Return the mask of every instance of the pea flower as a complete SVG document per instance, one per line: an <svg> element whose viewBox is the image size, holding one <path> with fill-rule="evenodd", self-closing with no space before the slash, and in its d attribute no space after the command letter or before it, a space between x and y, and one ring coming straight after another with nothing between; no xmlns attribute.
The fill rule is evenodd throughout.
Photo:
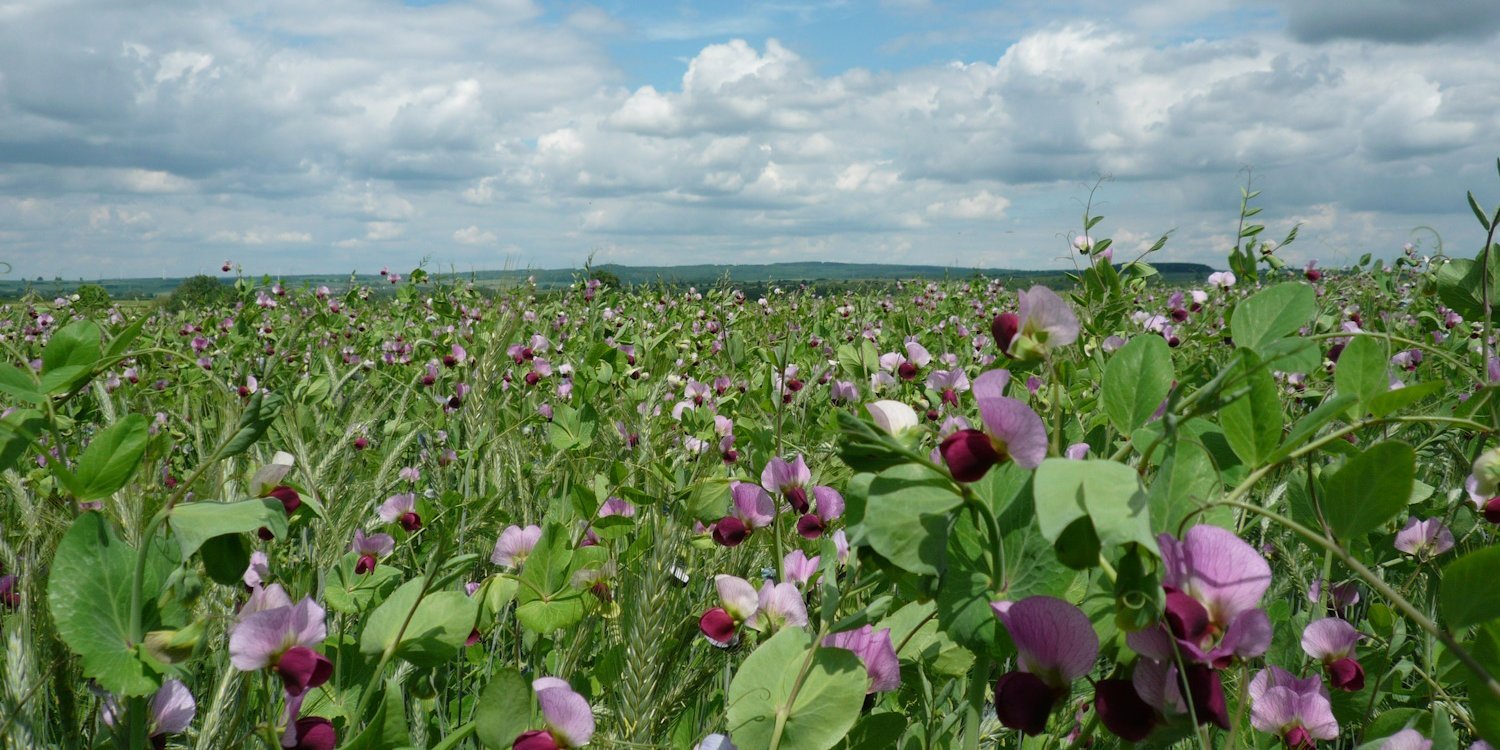
<svg viewBox="0 0 1500 750"><path fill-rule="evenodd" d="M152 696L148 705L148 735L158 747L164 745L164 735L185 733L196 713L196 703L190 691L181 681L167 678ZM101 722L113 729L122 711L114 695L106 695L101 703Z"/></svg>
<svg viewBox="0 0 1500 750"><path fill-rule="evenodd" d="M1211 724L1226 729L1230 727L1226 701L1219 673L1208 665L1186 662L1180 672L1176 663L1176 644L1165 628L1149 628L1128 634L1126 643L1141 656L1132 673L1131 684L1140 699L1163 716L1184 716L1191 712L1199 724ZM1116 716L1113 722L1140 732L1140 727L1133 725L1140 717ZM1111 717L1101 712L1101 719L1112 729Z"/></svg>
<svg viewBox="0 0 1500 750"><path fill-rule="evenodd" d="M904 403L892 400L881 400L866 404L866 409L878 427L885 432L894 436L898 436L907 430L917 427L919 423L918 417L913 408Z"/></svg>
<svg viewBox="0 0 1500 750"><path fill-rule="evenodd" d="M1397 533L1394 543L1395 548L1399 551L1423 559L1428 559L1442 554L1453 548L1455 541L1451 532L1439 518L1420 520L1411 516L1401 531Z"/></svg>
<svg viewBox="0 0 1500 750"><path fill-rule="evenodd" d="M816 555L810 558L799 548L785 555L782 566L786 581L797 585L806 585L818 571L822 556Z"/></svg>
<svg viewBox="0 0 1500 750"><path fill-rule="evenodd" d="M944 438L938 449L956 481L977 482L996 464L1009 460L1024 468L1037 468L1046 456L1048 441L1046 428L1040 417L1023 402L1002 395L1010 380L1010 373L1004 369L988 371L976 378L973 384L973 392L981 413L983 429L966 428L958 430Z"/></svg>
<svg viewBox="0 0 1500 750"><path fill-rule="evenodd" d="M810 508L809 491L813 490L811 473L802 456L798 454L791 463L779 457L772 458L762 472L761 485L773 497L779 497L787 502L796 513L805 514Z"/></svg>
<svg viewBox="0 0 1500 750"><path fill-rule="evenodd" d="M533 687L546 729L529 730L521 735L512 744L512 750L560 750L564 748L578 748L589 744L595 729L595 723L591 708L585 698L572 690L566 681L555 677L543 677L533 681Z"/></svg>
<svg viewBox="0 0 1500 750"><path fill-rule="evenodd" d="M804 514L797 520L796 527L800 535L807 539L818 539L830 523L842 516L845 508L845 502L843 496L831 487L817 485L814 489L814 512Z"/></svg>
<svg viewBox="0 0 1500 750"><path fill-rule="evenodd" d="M996 707L999 719L1003 725L1032 736L1042 733L1057 702L1066 697L1072 682L1089 673L1098 657L1099 641L1087 616L1077 607L1066 601L1052 597L1034 596L1015 602L991 602L992 609L1010 634L1017 650L1018 669L1001 676L995 685Z"/></svg>
<svg viewBox="0 0 1500 750"><path fill-rule="evenodd" d="M707 736L692 749L695 750L737 750L736 746L732 743L729 737L725 735L715 733Z"/></svg>
<svg viewBox="0 0 1500 750"><path fill-rule="evenodd" d="M1043 286L1037 285L1025 292L1018 293L1018 313L1002 313L992 321L991 332L1001 351L1011 358L1024 361L1043 359L1055 348L1066 346L1076 341L1080 328L1078 320L1068 304L1053 291Z"/></svg>
<svg viewBox="0 0 1500 750"><path fill-rule="evenodd" d="M508 569L519 568L538 543L543 531L538 525L530 525L524 528L516 525L512 525L504 529L498 538L491 557L493 563Z"/></svg>
<svg viewBox="0 0 1500 750"><path fill-rule="evenodd" d="M390 497L379 507L378 514L382 521L386 523L399 523L407 532L411 533L420 529L422 525L420 516L416 511L416 499L414 493L401 493Z"/></svg>
<svg viewBox="0 0 1500 750"><path fill-rule="evenodd" d="M1251 702L1251 724L1256 730L1280 736L1291 750L1310 750L1316 746L1316 740L1331 740L1338 737L1339 727L1330 703L1317 674L1302 680L1278 667L1273 666L1262 670L1253 678L1249 687Z"/></svg>
<svg viewBox="0 0 1500 750"><path fill-rule="evenodd" d="M832 634L824 638L823 646L846 649L854 653L864 666L870 681L866 694L897 690L901 683L899 661L891 640L891 631L888 627L877 631L869 624L857 629Z"/></svg>
<svg viewBox="0 0 1500 750"><path fill-rule="evenodd" d="M1432 740L1428 739L1415 729L1406 728L1388 737L1379 745L1379 750L1431 750L1434 744Z"/></svg>
<svg viewBox="0 0 1500 750"><path fill-rule="evenodd" d="M1352 692L1363 689L1365 676L1362 666L1354 656L1354 648L1362 636L1352 625L1343 619L1330 617L1312 621L1304 630L1301 640L1302 648L1307 655L1323 663L1327 672L1330 684L1336 688Z"/></svg>
<svg viewBox="0 0 1500 750"><path fill-rule="evenodd" d="M367 537L362 530L356 529L350 550L359 555L355 568L355 573L361 575L368 573L375 568L380 558L387 556L393 551L395 542L391 535L380 533L374 534Z"/></svg>
<svg viewBox="0 0 1500 750"><path fill-rule="evenodd" d="M769 526L775 518L775 504L770 494L762 487L748 483L734 482L731 486L731 512L714 524L712 531L713 539L722 546L733 547L743 542L755 529Z"/></svg>
<svg viewBox="0 0 1500 750"><path fill-rule="evenodd" d="M759 592L748 582L738 577L720 574L715 576L715 585L719 594L721 606L708 610L700 619L700 630L711 642L721 646L732 645L736 639L740 625L763 632L787 626L799 627L807 625L808 617L800 591L791 583L774 584L769 581L764 582Z"/></svg>
<svg viewBox="0 0 1500 750"><path fill-rule="evenodd" d="M1270 644L1272 632L1269 618L1259 604L1271 581L1270 566L1255 549L1228 530L1208 525L1198 525L1189 529L1180 542L1165 533L1158 538L1164 566L1163 585L1166 592L1165 624L1188 658L1218 668L1225 667L1234 657L1249 658L1264 654Z"/></svg>
<svg viewBox="0 0 1500 750"><path fill-rule="evenodd" d="M326 639L325 610L310 598L305 597L294 605L278 584L264 589L258 589L241 611L239 620L230 631L229 644L230 662L236 669L248 672L271 667L281 679L286 693L286 732L283 736L283 745L290 748L297 744L297 717L307 692L325 683L332 675L332 661L312 649Z"/></svg>

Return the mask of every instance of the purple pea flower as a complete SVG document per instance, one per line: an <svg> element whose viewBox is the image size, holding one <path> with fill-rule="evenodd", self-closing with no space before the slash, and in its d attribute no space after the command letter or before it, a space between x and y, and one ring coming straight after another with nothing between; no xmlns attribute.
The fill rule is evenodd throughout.
<svg viewBox="0 0 1500 750"><path fill-rule="evenodd" d="M557 750L582 747L588 744L595 730L595 723L591 708L585 698L571 689L566 681L555 677L543 677L533 681L533 687L546 729L528 731L520 735L512 745L512 750Z"/></svg>
<svg viewBox="0 0 1500 750"><path fill-rule="evenodd" d="M1188 698L1192 703L1192 712L1199 724L1212 724L1225 729L1229 728L1227 704L1218 672L1206 665L1186 662L1184 671L1179 671L1175 663L1175 643L1166 630L1161 628L1150 628L1127 635L1127 645L1143 657L1137 662L1130 683L1140 699L1164 716L1180 716L1189 714ZM1120 717L1119 723L1130 724L1130 717ZM1109 722L1110 716L1101 714L1101 719Z"/></svg>
<svg viewBox="0 0 1500 750"><path fill-rule="evenodd" d="M377 533L367 537L362 530L356 529L350 550L359 556L355 568L355 574L362 575L371 571L376 567L379 559L389 555L394 549L394 538L387 534Z"/></svg>
<svg viewBox="0 0 1500 750"><path fill-rule="evenodd" d="M1189 659L1218 668L1225 667L1234 657L1249 658L1263 654L1269 648L1272 632L1269 618L1259 604L1271 581L1270 569L1264 558L1252 547L1230 531L1215 526L1199 525L1188 529L1181 542L1164 533L1159 539L1164 567L1163 586L1167 593L1165 624ZM1169 654L1152 658L1171 660Z"/></svg>
<svg viewBox="0 0 1500 750"><path fill-rule="evenodd" d="M708 735L700 742L694 746L693 750L738 750L728 736L716 733Z"/></svg>
<svg viewBox="0 0 1500 750"><path fill-rule="evenodd" d="M1303 651L1324 664L1331 686L1346 691L1354 692L1363 689L1365 678L1364 670L1355 656L1355 647L1363 636L1348 622L1339 618L1323 618L1310 623L1304 630L1301 640Z"/></svg>
<svg viewBox="0 0 1500 750"><path fill-rule="evenodd" d="M901 683L899 661L891 640L891 632L888 627L878 631L868 624L858 629L831 634L824 639L823 646L845 649L855 653L865 667L870 681L867 694L897 690Z"/></svg>
<svg viewBox="0 0 1500 750"><path fill-rule="evenodd" d="M759 605L759 598L755 589L748 581L734 576L720 574L715 576L715 586L719 596L720 606L707 610L700 618L700 632L716 645L729 646L737 639L738 628L757 612Z"/></svg>
<svg viewBox="0 0 1500 750"><path fill-rule="evenodd" d="M1023 468L1032 469L1040 465L1046 455L1048 442L1046 428L1040 417L1023 402L1002 395L1011 377L1007 370L992 370L981 375L974 381L973 391L981 413L983 430L968 428L956 431L945 438L938 449L955 479L964 482L978 481L996 464L1011 460Z"/></svg>
<svg viewBox="0 0 1500 750"><path fill-rule="evenodd" d="M774 497L779 497L789 503L793 510L799 514L807 512L810 506L808 494L812 481L810 470L801 455L797 455L791 463L779 457L772 458L762 471L761 486Z"/></svg>
<svg viewBox="0 0 1500 750"><path fill-rule="evenodd" d="M1087 616L1071 603L1053 597L1033 596L1016 602L1000 601L991 603L992 609L1010 634L1018 653L1018 669L1001 676L995 685L996 707L1001 724L1035 737L1043 731L1056 703L1067 695L1072 682L1089 673L1098 657L1099 641Z"/></svg>
<svg viewBox="0 0 1500 750"><path fill-rule="evenodd" d="M796 525L799 534L808 539L818 539L830 523L842 516L845 506L844 497L831 487L817 485L814 489L814 513L806 513L799 518Z"/></svg>
<svg viewBox="0 0 1500 750"><path fill-rule="evenodd" d="M1397 533L1394 543L1396 549L1404 553L1424 559L1435 557L1453 548L1455 541L1451 532L1438 517L1421 520L1411 516L1401 531Z"/></svg>
<svg viewBox="0 0 1500 750"><path fill-rule="evenodd" d="M1002 313L992 321L992 333L1001 351L1012 358L1020 360L1044 359L1053 349L1071 344L1077 339L1080 328L1077 318L1067 303L1049 288L1038 285L1018 294L1018 313Z"/></svg>
<svg viewBox="0 0 1500 750"><path fill-rule="evenodd" d="M402 493L390 497L379 507L378 514L381 520L386 523L398 523L409 533L419 530L422 524L420 517L416 510L416 499L414 493Z"/></svg>
<svg viewBox="0 0 1500 750"><path fill-rule="evenodd" d="M290 748L297 743L297 717L307 692L325 683L332 674L332 661L312 649L327 637L323 608L307 596L293 606L280 586L274 584L266 589L258 589L241 611L239 620L230 631L229 645L230 661L235 668L248 672L271 667L282 680L286 695L286 733L283 737L283 745Z"/></svg>
<svg viewBox="0 0 1500 750"><path fill-rule="evenodd" d="M1406 728L1390 736L1379 746L1379 750L1431 750L1434 743L1415 729Z"/></svg>
<svg viewBox="0 0 1500 750"><path fill-rule="evenodd" d="M785 581L801 586L807 584L818 571L822 556L818 555L808 558L802 550L798 549L787 554L783 560L783 567Z"/></svg>
<svg viewBox="0 0 1500 750"><path fill-rule="evenodd" d="M1305 679L1299 679L1279 667L1273 666L1262 670L1253 678L1249 687L1251 702L1251 724L1256 730L1280 736L1291 750L1310 750L1316 746L1316 740L1331 740L1338 737L1339 727L1319 677L1314 675Z"/></svg>
<svg viewBox="0 0 1500 750"><path fill-rule="evenodd" d="M759 486L747 483L737 482L731 484L732 505L730 514L715 523L712 530L712 535L715 542L726 547L733 547L743 542L756 528L762 528L771 524L775 514L775 503L770 494Z"/></svg>
<svg viewBox="0 0 1500 750"><path fill-rule="evenodd" d="M180 680L167 679L151 697L148 707L148 735L156 745L159 740L164 745L164 735L186 732L196 713L196 703L190 691ZM107 694L101 702L101 720L105 725L113 728L121 713L121 708L115 696Z"/></svg>
<svg viewBox="0 0 1500 750"><path fill-rule="evenodd" d="M544 531L538 525L530 525L524 528L516 525L512 525L504 529L498 538L491 557L493 563L508 569L519 568L535 547Z"/></svg>

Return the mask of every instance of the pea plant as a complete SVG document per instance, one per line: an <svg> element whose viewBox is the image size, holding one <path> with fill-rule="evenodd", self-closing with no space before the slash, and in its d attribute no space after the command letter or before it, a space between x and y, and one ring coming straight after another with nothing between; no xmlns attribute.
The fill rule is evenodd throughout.
<svg viewBox="0 0 1500 750"><path fill-rule="evenodd" d="M1149 262L1167 237L1127 259L1086 209L1070 286L1015 289L985 277L854 290L615 287L590 277L561 292L384 271L379 286L297 288L240 276L220 301L182 309L26 298L0 309L0 636L0 743L7 747L396 748L531 750L590 747L776 750L1097 747L1484 748L1500 738L1500 556L1500 367L1492 327L1499 214L1470 195L1483 243L1472 260L1409 244L1391 264L1366 256L1346 268L1290 267L1278 253L1297 240L1294 226L1271 242L1247 186L1226 269L1192 285L1164 284Z"/></svg>

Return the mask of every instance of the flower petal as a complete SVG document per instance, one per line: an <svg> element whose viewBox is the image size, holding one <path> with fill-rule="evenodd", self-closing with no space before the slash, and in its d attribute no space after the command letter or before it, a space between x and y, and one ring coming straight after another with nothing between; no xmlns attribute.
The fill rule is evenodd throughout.
<svg viewBox="0 0 1500 750"><path fill-rule="evenodd" d="M1042 678L1054 687L1062 687L1091 671L1098 656L1099 640L1088 617L1075 605L1054 597L1032 596L1015 603L998 616L1009 632L1019 652L1019 662L1024 669Z"/></svg>

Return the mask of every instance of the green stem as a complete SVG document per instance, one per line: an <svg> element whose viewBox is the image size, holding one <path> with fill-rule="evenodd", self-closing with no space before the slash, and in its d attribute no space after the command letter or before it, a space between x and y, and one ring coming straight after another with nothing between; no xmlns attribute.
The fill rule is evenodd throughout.
<svg viewBox="0 0 1500 750"><path fill-rule="evenodd" d="M978 654L969 678L968 699L965 714L964 741L964 750L978 750L980 739L980 723L985 701L985 692L990 664L988 654Z"/></svg>
<svg viewBox="0 0 1500 750"><path fill-rule="evenodd" d="M814 658L827 632L827 628L823 627L814 637L813 642L806 655L785 704L778 707L771 742L769 746L769 750L779 750L780 744L786 725L801 689L811 669Z"/></svg>

